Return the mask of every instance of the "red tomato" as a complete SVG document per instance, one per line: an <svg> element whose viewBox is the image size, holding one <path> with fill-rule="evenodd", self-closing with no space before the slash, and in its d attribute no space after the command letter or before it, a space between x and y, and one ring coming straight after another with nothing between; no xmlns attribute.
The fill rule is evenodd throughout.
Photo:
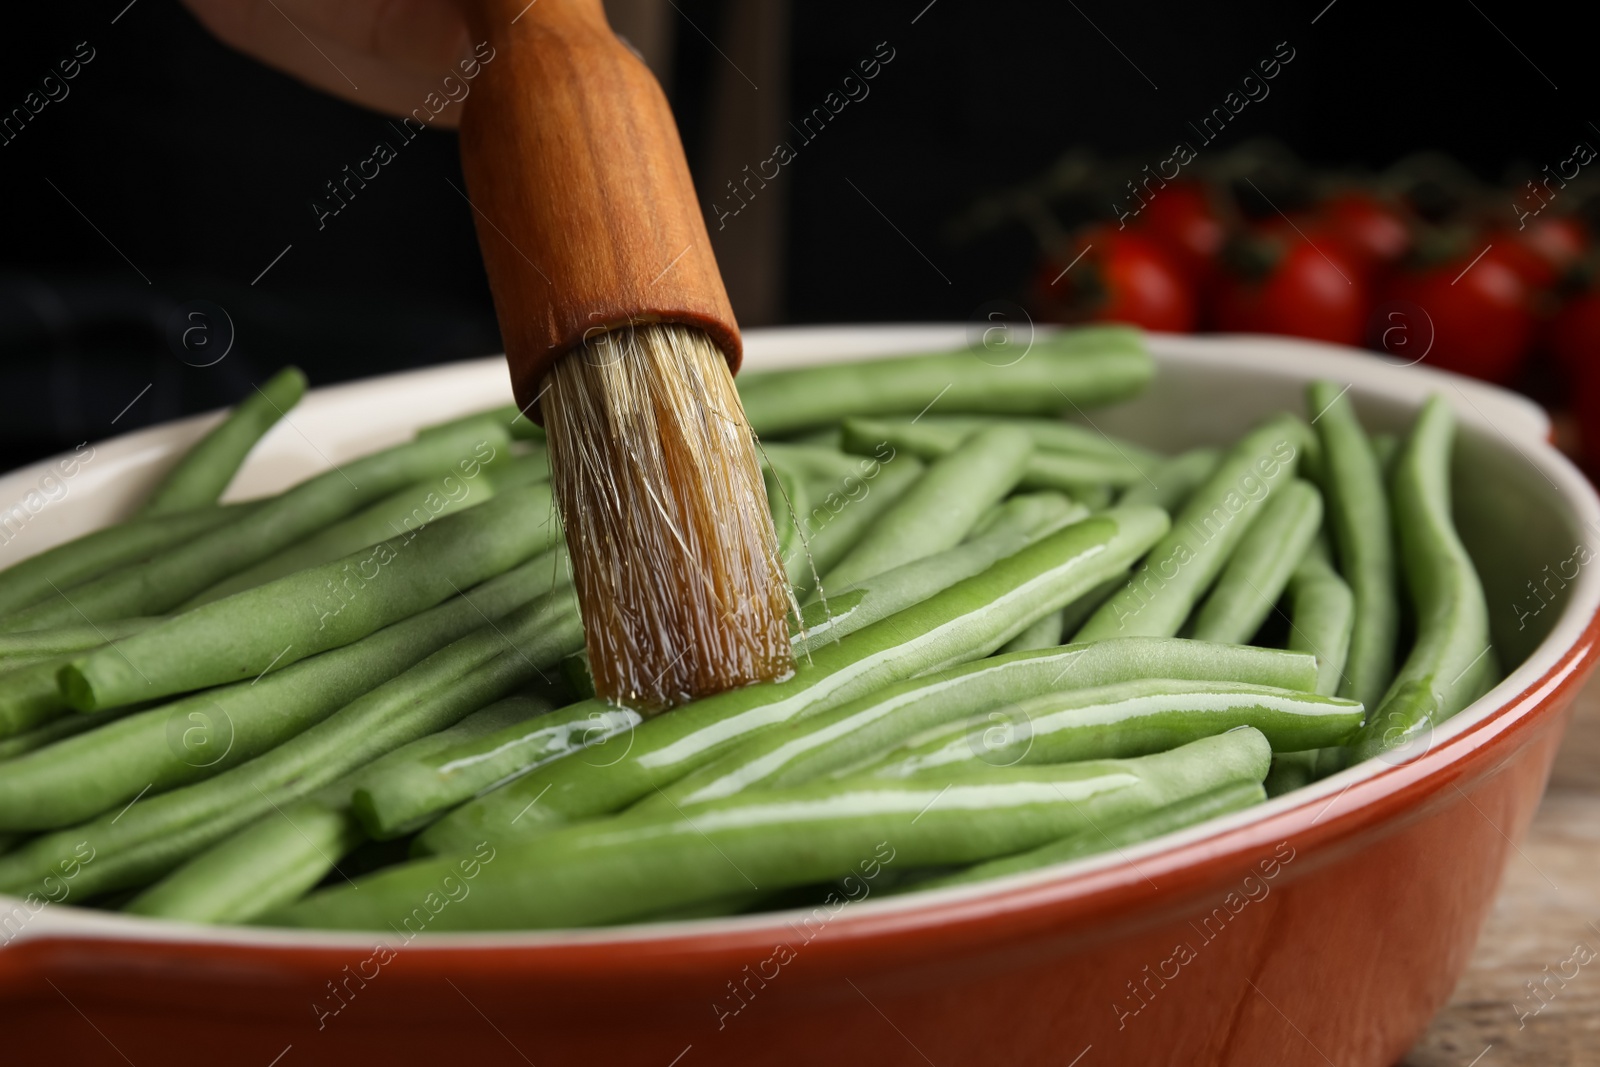
<svg viewBox="0 0 1600 1067"><path fill-rule="evenodd" d="M1432 365L1504 384L1514 378L1526 357L1534 332L1530 289L1514 268L1489 252L1474 260L1474 254L1467 254L1422 271L1403 274L1393 279L1386 292L1387 299L1412 303L1424 312L1432 327L1432 344L1425 359Z"/></svg>
<svg viewBox="0 0 1600 1067"><path fill-rule="evenodd" d="M1550 324L1547 339L1551 352L1566 372L1574 390L1572 407L1579 426L1578 434L1584 461L1592 477L1600 473L1600 286L1592 285L1568 301Z"/></svg>
<svg viewBox="0 0 1600 1067"><path fill-rule="evenodd" d="M1307 231L1304 236L1291 230L1242 242L1226 258L1249 263L1253 269L1229 271L1220 281L1214 308L1217 329L1224 332L1253 332L1283 334L1359 346L1363 339L1369 310L1364 274L1348 252L1324 234Z"/></svg>
<svg viewBox="0 0 1600 1067"><path fill-rule="evenodd" d="M1588 234L1582 223L1569 216L1557 216L1535 221L1519 232L1523 235L1523 240L1561 270L1565 270L1582 257L1589 245Z"/></svg>
<svg viewBox="0 0 1600 1067"><path fill-rule="evenodd" d="M1400 212L1373 195L1360 191L1353 190L1336 194L1324 202L1319 210L1330 228L1339 233L1348 247L1373 265L1394 264L1410 250L1411 233Z"/></svg>
<svg viewBox="0 0 1600 1067"><path fill-rule="evenodd" d="M1548 334L1550 349L1562 367L1570 374L1582 393L1587 396L1592 394L1595 401L1600 403L1600 287L1590 287L1567 302L1551 323ZM1600 422L1596 422L1586 436L1593 436L1595 447L1591 449L1591 460L1600 459Z"/></svg>
<svg viewBox="0 0 1600 1067"><path fill-rule="evenodd" d="M1205 186L1194 182L1174 182L1156 192L1138 215L1137 225L1141 232L1154 239L1170 251L1192 281L1199 283L1210 277L1226 237L1225 227Z"/></svg>
<svg viewBox="0 0 1600 1067"><path fill-rule="evenodd" d="M1534 290L1543 290L1552 287L1558 279L1558 271L1555 265L1534 248L1516 237L1515 231L1498 230L1488 234L1486 238L1492 246L1485 259L1493 258L1516 273L1525 285Z"/></svg>
<svg viewBox="0 0 1600 1067"><path fill-rule="evenodd" d="M1525 283L1536 289L1552 288L1583 253L1587 242L1580 224L1571 219L1554 217L1548 219L1532 221L1521 229L1507 227L1495 231L1486 238L1493 243L1492 255L1499 257L1521 277Z"/></svg>
<svg viewBox="0 0 1600 1067"><path fill-rule="evenodd" d="M1109 226L1082 232L1069 242L1062 257L1045 257L1034 283L1035 305L1045 317L1064 322L1106 321L1130 323L1155 331L1190 332L1195 328L1195 297L1181 269L1163 247L1129 230L1119 230Z"/></svg>

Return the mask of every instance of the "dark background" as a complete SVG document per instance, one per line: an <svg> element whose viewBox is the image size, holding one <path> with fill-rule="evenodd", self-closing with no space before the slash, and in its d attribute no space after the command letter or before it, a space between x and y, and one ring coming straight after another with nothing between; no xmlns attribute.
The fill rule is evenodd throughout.
<svg viewBox="0 0 1600 1067"><path fill-rule="evenodd" d="M12 8L0 47L0 112L8 112L83 40L96 50L62 101L48 105L0 155L0 468L110 434L235 400L275 367L293 360L318 384L496 351L499 343L467 205L445 182L461 183L453 133L425 131L320 233L308 203L340 168L367 156L385 118L321 95L218 44L172 0L123 1ZM1153 164L1282 40L1297 52L1264 101L1247 107L1215 147L1271 135L1317 166L1378 168L1421 148L1444 150L1488 180L1561 158L1575 140L1588 136L1594 78L1589 38L1554 12L1498 1L1139 4L897 0L876 4L797 0L793 8L790 113L805 114L883 40L896 51L862 102L848 106L777 180L786 183L789 237L780 321L961 320L990 299L1017 295L1038 250L1034 232L1009 222L957 240L959 224L986 195L1036 178L1073 147ZM703 167L707 100L719 56L697 31L680 25L669 90L694 168ZM198 299L226 308L237 333L231 354L213 367L187 366L167 334L174 311ZM727 11L717 0L675 0L683 17L715 37Z"/></svg>

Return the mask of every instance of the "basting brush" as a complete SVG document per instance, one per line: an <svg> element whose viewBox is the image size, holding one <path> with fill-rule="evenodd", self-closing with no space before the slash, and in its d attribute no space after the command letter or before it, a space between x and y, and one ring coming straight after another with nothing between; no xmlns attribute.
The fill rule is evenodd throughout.
<svg viewBox="0 0 1600 1067"><path fill-rule="evenodd" d="M546 427L556 499L564 523L597 694L651 713L703 695L786 674L793 668L786 617L792 603L764 493L753 438L732 380L743 352L670 109L653 75L609 27L599 0L478 0L470 14L475 37L493 48L462 117L460 153L519 407Z"/></svg>

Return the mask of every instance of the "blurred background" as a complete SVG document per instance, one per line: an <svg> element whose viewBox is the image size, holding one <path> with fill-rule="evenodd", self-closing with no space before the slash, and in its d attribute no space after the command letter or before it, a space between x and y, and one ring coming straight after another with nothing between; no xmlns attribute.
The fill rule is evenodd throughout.
<svg viewBox="0 0 1600 1067"><path fill-rule="evenodd" d="M829 0L614 0L611 18L659 74L676 114L741 324L975 319L998 307L1045 322L1119 318L1162 329L1286 332L1365 345L1398 362L1421 360L1510 384L1563 411L1562 443L1581 453L1581 424L1600 391L1588 370L1600 343L1590 239L1600 212L1592 64L1579 61L1586 36L1502 0L1114 5L1100 2L905 0L866 5ZM451 131L431 128L404 142L387 117L320 94L219 44L174 0L113 0L12 10L0 53L0 468L164 419L233 402L278 365L298 362L318 384L495 352L499 342ZM336 214L328 192L383 141L402 146L370 181L351 183Z"/></svg>

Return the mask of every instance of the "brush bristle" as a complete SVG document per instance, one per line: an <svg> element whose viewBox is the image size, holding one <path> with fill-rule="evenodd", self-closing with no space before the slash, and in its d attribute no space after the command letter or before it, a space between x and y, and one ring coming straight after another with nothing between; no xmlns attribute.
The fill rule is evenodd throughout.
<svg viewBox="0 0 1600 1067"><path fill-rule="evenodd" d="M556 498L562 515L586 632L587 649L597 694L646 713L730 688L784 676L794 669L786 618L792 602L766 500L752 435L723 355L701 330L675 325L648 325L612 331L567 354L552 368L542 403Z"/></svg>

